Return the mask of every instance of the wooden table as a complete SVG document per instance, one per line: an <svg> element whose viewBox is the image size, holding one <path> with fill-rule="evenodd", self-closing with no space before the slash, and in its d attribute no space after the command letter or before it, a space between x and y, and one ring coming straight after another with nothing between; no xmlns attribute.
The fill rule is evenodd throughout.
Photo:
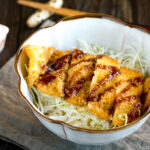
<svg viewBox="0 0 150 150"><path fill-rule="evenodd" d="M119 18L131 23L140 25L150 26L150 1L148 0L64 0L64 7L81 10L84 11L88 12L101 13L105 13ZM14 56L18 48L22 41L34 31L37 29L29 29L26 25L26 20L29 15L34 11L33 9L17 5L15 0L0 0L0 23L6 25L10 28L10 31L7 40L5 49L0 55L0 67L1 67L13 56ZM6 142L0 141L0 150L7 150L7 149L11 150L15 149L16 150L22 149L14 145L10 144ZM61 18L61 16L53 15L52 20L56 21ZM45 2L47 0L41 0L41 2Z"/></svg>

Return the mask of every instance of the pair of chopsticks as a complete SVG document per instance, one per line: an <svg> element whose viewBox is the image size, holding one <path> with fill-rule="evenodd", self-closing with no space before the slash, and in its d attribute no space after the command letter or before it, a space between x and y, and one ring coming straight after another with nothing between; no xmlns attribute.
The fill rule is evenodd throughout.
<svg viewBox="0 0 150 150"><path fill-rule="evenodd" d="M52 7L47 4L43 4L38 2L36 2L25 0L18 0L17 3L25 6L31 7L37 9L50 11L59 15L65 16L69 16L82 15L87 13L85 12L83 12L75 10L64 8L56 8Z"/></svg>
<svg viewBox="0 0 150 150"><path fill-rule="evenodd" d="M71 16L80 15L87 14L87 12L84 12L71 9L65 8L56 8L52 7L47 4L39 3L40 2L35 2L27 0L19 0L17 1L18 3L19 4L33 8L42 10L46 10L62 16ZM138 26L140 26L150 31L150 27L141 25Z"/></svg>

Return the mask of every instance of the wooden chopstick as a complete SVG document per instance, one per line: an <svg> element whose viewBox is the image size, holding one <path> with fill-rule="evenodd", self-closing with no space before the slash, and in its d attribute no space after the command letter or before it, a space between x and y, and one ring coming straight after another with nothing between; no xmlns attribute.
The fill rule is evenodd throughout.
<svg viewBox="0 0 150 150"><path fill-rule="evenodd" d="M71 9L63 8L58 8L60 9L52 7L47 4L43 4L38 2L35 2L27 0L18 0L17 2L22 5L31 7L36 9L40 9L50 11L57 14L64 16L69 16L80 15L87 14L87 12L84 12ZM145 28L150 31L150 27L145 26L141 25L138 26L140 26L144 28Z"/></svg>
<svg viewBox="0 0 150 150"><path fill-rule="evenodd" d="M25 0L18 0L17 3L22 5L31 7L37 9L45 10L50 11L57 14L64 16L69 16L82 15L87 13L85 12L83 12L79 11L66 8L56 8L52 7L47 4L43 4L38 2L29 1Z"/></svg>

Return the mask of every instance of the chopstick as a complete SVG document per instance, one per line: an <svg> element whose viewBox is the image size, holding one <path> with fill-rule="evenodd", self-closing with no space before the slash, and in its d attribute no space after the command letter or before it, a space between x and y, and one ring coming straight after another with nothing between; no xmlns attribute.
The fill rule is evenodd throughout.
<svg viewBox="0 0 150 150"><path fill-rule="evenodd" d="M69 16L80 15L87 14L87 12L84 12L71 9L65 8L56 8L52 7L47 4L43 4L38 2L35 2L27 0L18 0L17 2L18 4L30 7L37 9L46 10L60 15L65 16ZM150 31L150 27L141 25L138 26L140 26L144 28L145 28Z"/></svg>
<svg viewBox="0 0 150 150"><path fill-rule="evenodd" d="M82 15L87 13L85 12L83 12L79 11L66 8L56 8L52 7L47 4L43 4L38 2L29 1L25 0L18 0L17 3L22 5L31 7L37 9L45 10L50 11L57 14L64 16L69 16Z"/></svg>

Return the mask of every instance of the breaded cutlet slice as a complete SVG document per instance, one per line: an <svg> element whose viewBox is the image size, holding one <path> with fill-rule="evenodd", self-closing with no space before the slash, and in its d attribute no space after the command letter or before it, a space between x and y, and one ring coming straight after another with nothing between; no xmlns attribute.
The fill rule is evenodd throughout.
<svg viewBox="0 0 150 150"><path fill-rule="evenodd" d="M116 94L115 93L115 85L114 83L116 78L119 74L120 73L119 68L119 64L117 60L112 58L105 55L99 55L97 59L96 68L94 72L94 76L90 87L90 93L89 100L87 108L87 110L96 115L98 118L109 121L110 120L110 116L112 113L112 111Z"/></svg>
<svg viewBox="0 0 150 150"><path fill-rule="evenodd" d="M49 60L49 64L50 63L55 60L63 56L71 53L73 51L69 50L62 50L64 51L59 50L55 50L51 56Z"/></svg>
<svg viewBox="0 0 150 150"><path fill-rule="evenodd" d="M47 63L49 59L53 53L55 49L55 47L52 47L48 48L32 45L25 45L23 49L26 53L29 59L28 74L27 81L29 88L32 88L35 83L38 79L40 74L42 73L43 69L43 68Z"/></svg>
<svg viewBox="0 0 150 150"><path fill-rule="evenodd" d="M113 117L112 124L115 126L121 126L136 119L140 116L141 108L142 104L141 101L141 97L143 85L143 77L142 73L136 71L125 67L120 67L120 70L121 74L117 77L116 86L116 98L115 109Z"/></svg>
<svg viewBox="0 0 150 150"><path fill-rule="evenodd" d="M72 54L67 51L62 52L58 51L55 51L50 60L46 70L43 74L41 74L39 79L36 85L38 90L48 95L56 97L64 97L64 91L65 81L67 76L67 72L70 64ZM55 57L55 61L54 59ZM62 57L59 57L60 56Z"/></svg>
<svg viewBox="0 0 150 150"><path fill-rule="evenodd" d="M68 76L65 88L65 100L66 100L70 103L77 105L86 105L87 103L87 99L89 95L89 91L92 78L94 73L95 65L95 56L87 54L85 54L81 51L77 49L75 49L73 54L72 57L71 63L70 67L68 71Z"/></svg>
<svg viewBox="0 0 150 150"><path fill-rule="evenodd" d="M150 76L146 78L144 82L143 90L144 96L144 100L143 111L145 111L149 106L150 108Z"/></svg>

